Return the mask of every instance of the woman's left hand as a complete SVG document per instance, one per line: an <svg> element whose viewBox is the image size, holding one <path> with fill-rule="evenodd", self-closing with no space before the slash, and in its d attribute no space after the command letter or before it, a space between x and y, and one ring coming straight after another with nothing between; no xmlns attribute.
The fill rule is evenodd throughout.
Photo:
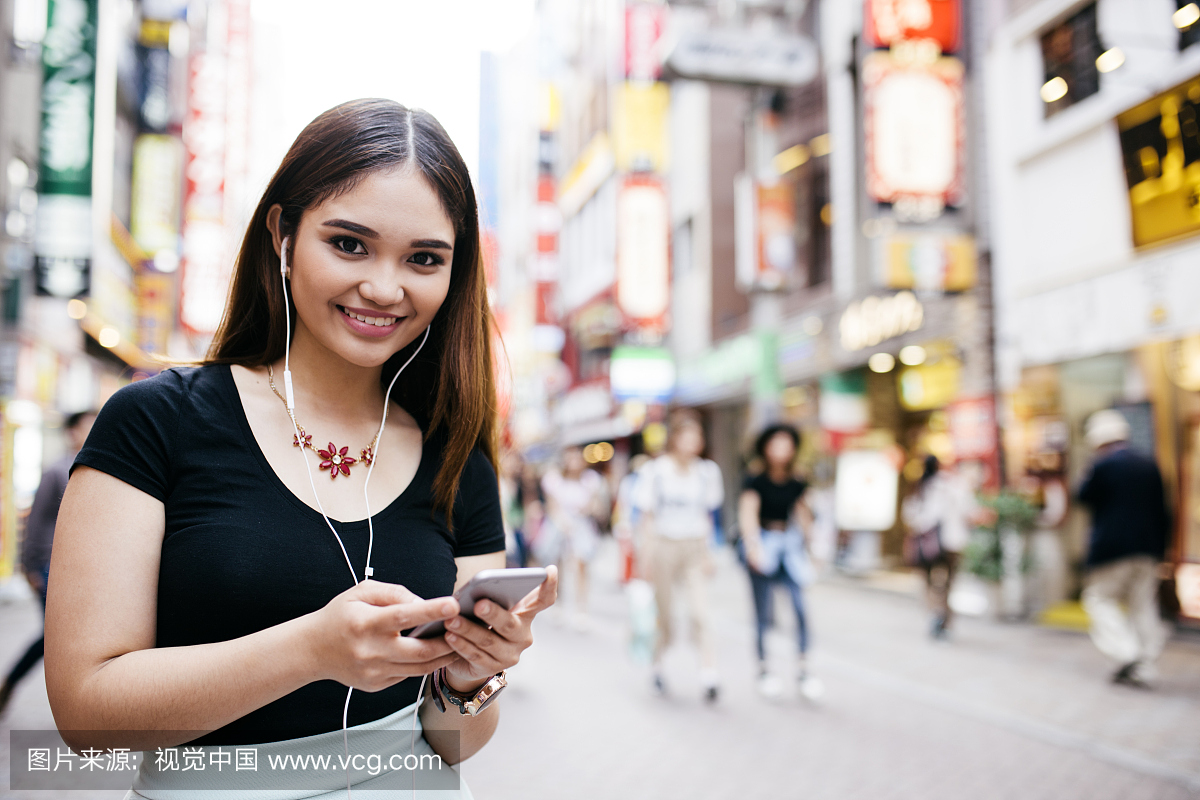
<svg viewBox="0 0 1200 800"><path fill-rule="evenodd" d="M521 653L533 643L531 624L537 614L554 604L557 597L558 580L557 567L547 566L547 577L539 587L532 591L509 611L492 601L482 600L476 603L472 613L487 625L480 625L462 616L454 617L446 622L447 632L444 639L461 658L445 667L444 678L452 689L462 692L470 692L498 673L518 663Z"/></svg>

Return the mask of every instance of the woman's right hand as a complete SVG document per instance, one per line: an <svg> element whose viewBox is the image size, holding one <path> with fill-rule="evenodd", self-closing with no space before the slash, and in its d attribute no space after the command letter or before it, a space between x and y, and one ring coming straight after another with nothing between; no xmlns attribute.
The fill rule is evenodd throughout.
<svg viewBox="0 0 1200 800"><path fill-rule="evenodd" d="M441 636L429 639L405 638L400 632L427 622L455 618L460 610L457 601L449 596L425 600L402 586L368 579L336 596L324 607L312 615L312 634L309 649L319 679L330 679L362 691L373 692L387 688L409 677L426 675L454 661L458 656Z"/></svg>

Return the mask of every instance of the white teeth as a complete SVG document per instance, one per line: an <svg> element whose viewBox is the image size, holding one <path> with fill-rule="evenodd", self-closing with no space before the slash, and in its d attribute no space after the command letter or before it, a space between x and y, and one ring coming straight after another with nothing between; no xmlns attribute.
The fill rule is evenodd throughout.
<svg viewBox="0 0 1200 800"><path fill-rule="evenodd" d="M352 312L346 309L342 309L343 313L362 322L373 325L377 327L384 327L393 324L397 321L398 317L369 317Z"/></svg>

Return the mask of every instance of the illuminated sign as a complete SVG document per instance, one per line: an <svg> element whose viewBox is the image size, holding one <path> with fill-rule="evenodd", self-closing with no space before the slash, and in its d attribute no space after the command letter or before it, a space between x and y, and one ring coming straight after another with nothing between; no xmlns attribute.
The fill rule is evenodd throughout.
<svg viewBox="0 0 1200 800"><path fill-rule="evenodd" d="M1119 115L1117 121L1124 161L1131 211L1134 245L1139 246L1151 244L1200 231L1200 78L1195 78Z"/></svg>
<svg viewBox="0 0 1200 800"><path fill-rule="evenodd" d="M661 71L661 63L659 47L664 28L667 9L665 5L646 3L636 3L627 6L625 10L625 78L636 81L653 81L659 78Z"/></svg>
<svg viewBox="0 0 1200 800"><path fill-rule="evenodd" d="M918 39L935 41L943 52L953 52L959 47L960 15L959 0L866 0L864 10L864 38L873 47L889 47L900 41Z"/></svg>
<svg viewBox="0 0 1200 800"><path fill-rule="evenodd" d="M909 234L905 233L882 238L880 242L882 253L879 260L882 284L892 289L909 289L954 292L966 291L975 285L977 277L977 260L974 238L966 235L922 234Z"/></svg>
<svg viewBox="0 0 1200 800"><path fill-rule="evenodd" d="M675 383L675 366L669 351L662 348L621 346L614 349L610 364L610 384L613 397L618 400L640 400L648 402L666 402L671 398Z"/></svg>
<svg viewBox="0 0 1200 800"><path fill-rule="evenodd" d="M620 171L665 172L669 163L669 132L668 117L670 105L669 84L663 82L645 83L631 81L623 84L617 90L613 113L613 146L616 166Z"/></svg>
<svg viewBox="0 0 1200 800"><path fill-rule="evenodd" d="M912 292L902 291L894 295L882 297L872 296L849 305L842 315L839 324L840 339L843 348L851 352L876 345L883 341L921 328L924 320L924 308Z"/></svg>
<svg viewBox="0 0 1200 800"><path fill-rule="evenodd" d="M641 327L662 328L670 302L669 219L666 191L658 182L646 179L629 179L621 189L617 199L617 237L616 302L623 314Z"/></svg>
<svg viewBox="0 0 1200 800"><path fill-rule="evenodd" d="M877 201L896 204L898 215L918 220L936 217L943 205L956 205L962 198L964 173L964 143L963 64L956 59L945 57L926 63L916 59L902 60L880 51L869 55L863 63L864 121L868 194Z"/></svg>

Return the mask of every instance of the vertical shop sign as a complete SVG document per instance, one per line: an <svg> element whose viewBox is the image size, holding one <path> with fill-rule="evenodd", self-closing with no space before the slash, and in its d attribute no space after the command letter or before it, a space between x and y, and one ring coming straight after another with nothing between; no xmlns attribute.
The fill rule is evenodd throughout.
<svg viewBox="0 0 1200 800"><path fill-rule="evenodd" d="M180 318L185 329L197 334L214 333L222 315L229 275L224 266L225 256L223 222L226 129L225 122L225 62L221 53L211 51L194 54L191 59L188 110L183 132L186 153L183 252Z"/></svg>
<svg viewBox="0 0 1200 800"><path fill-rule="evenodd" d="M888 53L871 53L863 63L864 121L868 194L876 201L896 204L898 216L904 208L909 218L928 219L937 216L944 205L955 205L961 202L964 177L964 141L963 64L955 58L943 57L929 64L916 60L900 60Z"/></svg>
<svg viewBox="0 0 1200 800"><path fill-rule="evenodd" d="M889 47L901 41L918 39L935 41L943 52L953 52L958 49L960 38L960 0L866 0L864 10L864 37L870 46L877 48Z"/></svg>
<svg viewBox="0 0 1200 800"><path fill-rule="evenodd" d="M34 244L37 294L63 297L86 295L89 290L92 222L91 215L92 152L98 0L49 0L47 29L42 45L43 80L40 143L40 172L38 221Z"/></svg>
<svg viewBox="0 0 1200 800"><path fill-rule="evenodd" d="M669 165L669 126L670 92L669 85L663 82L649 83L626 82L619 87L614 107L613 122L613 147L617 169L626 172L665 172Z"/></svg>
<svg viewBox="0 0 1200 800"><path fill-rule="evenodd" d="M617 201L617 244L616 295L617 305L624 315L640 327L661 331L665 329L670 290L669 263L669 220L667 195L660 182L647 178L629 178L621 188Z"/></svg>
<svg viewBox="0 0 1200 800"><path fill-rule="evenodd" d="M625 8L625 77L632 81L657 81L661 74L661 55L659 51L660 43L664 31L667 8L666 4L633 3Z"/></svg>
<svg viewBox="0 0 1200 800"><path fill-rule="evenodd" d="M757 264L756 285L764 289L772 290L785 287L794 272L796 263L796 248L795 235L796 225L795 202L792 184L777 182L769 185L759 184L756 192L757 207L755 211Z"/></svg>
<svg viewBox="0 0 1200 800"><path fill-rule="evenodd" d="M167 250L174 254L178 246L182 163L183 156L178 140L172 136L156 134L143 134L135 140L133 158L131 217L131 232L138 245L151 256L162 250Z"/></svg>

